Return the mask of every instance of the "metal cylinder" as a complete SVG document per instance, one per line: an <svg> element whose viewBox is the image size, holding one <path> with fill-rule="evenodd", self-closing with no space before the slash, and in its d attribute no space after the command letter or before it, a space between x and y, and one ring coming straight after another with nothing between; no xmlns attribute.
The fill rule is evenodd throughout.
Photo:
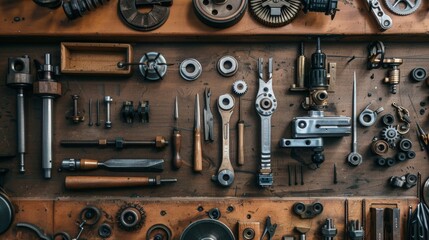
<svg viewBox="0 0 429 240"><path fill-rule="evenodd" d="M25 170L25 162L24 158L25 150L25 122L24 101L24 96L23 89L21 88L17 90L17 107L16 111L17 117L16 121L17 121L17 146L19 158L19 172L24 174Z"/></svg>
<svg viewBox="0 0 429 240"><path fill-rule="evenodd" d="M44 178L49 179L51 178L52 160L52 115L53 97L49 96L44 96L42 99L42 166Z"/></svg>

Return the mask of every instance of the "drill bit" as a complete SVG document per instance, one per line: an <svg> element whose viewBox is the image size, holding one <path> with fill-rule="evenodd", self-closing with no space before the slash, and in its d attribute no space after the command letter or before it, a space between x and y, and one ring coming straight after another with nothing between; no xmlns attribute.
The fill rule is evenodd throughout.
<svg viewBox="0 0 429 240"><path fill-rule="evenodd" d="M91 170L99 168L105 168L109 170L118 171L133 171L158 172L163 171L163 167L164 161L163 159L112 159L101 162L97 160L91 159L71 159L64 159L61 164L61 170L67 170L71 171L80 170Z"/></svg>
<svg viewBox="0 0 429 240"><path fill-rule="evenodd" d="M200 108L199 99L199 95L197 92L195 100L194 117L194 171L197 172L201 172L202 170L202 153L201 132L201 127Z"/></svg>
<svg viewBox="0 0 429 240"><path fill-rule="evenodd" d="M173 148L173 164L174 168L178 169L182 166L183 162L180 155L181 143L181 134L179 129L179 125L178 121L179 117L178 102L177 96L176 95L175 102L174 117L175 123L175 127L173 131L173 143L174 141Z"/></svg>

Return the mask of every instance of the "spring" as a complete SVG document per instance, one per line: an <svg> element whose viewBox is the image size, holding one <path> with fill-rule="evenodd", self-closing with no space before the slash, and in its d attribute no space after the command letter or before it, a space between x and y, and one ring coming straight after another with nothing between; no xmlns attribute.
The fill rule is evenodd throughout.
<svg viewBox="0 0 429 240"><path fill-rule="evenodd" d="M110 0L67 0L69 1L64 1L63 6L64 11L68 19L72 20L81 17L87 12L93 10L109 1Z"/></svg>

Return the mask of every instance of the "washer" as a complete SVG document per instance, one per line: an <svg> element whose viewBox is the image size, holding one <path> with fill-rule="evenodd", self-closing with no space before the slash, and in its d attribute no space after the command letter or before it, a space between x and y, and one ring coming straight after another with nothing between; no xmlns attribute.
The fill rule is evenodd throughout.
<svg viewBox="0 0 429 240"><path fill-rule="evenodd" d="M140 60L140 64L139 68L141 73L144 78L145 79L153 81L161 80L165 75L167 71L167 64L166 60L163 55L157 52L147 52Z"/></svg>
<svg viewBox="0 0 429 240"><path fill-rule="evenodd" d="M202 67L199 61L195 59L191 58L184 60L180 65L180 69L179 69L181 77L184 79L188 81L193 81L197 79L201 76L202 72ZM190 68L194 70L191 72L187 69Z"/></svg>
<svg viewBox="0 0 429 240"><path fill-rule="evenodd" d="M218 100L219 106L219 107L226 111L229 110L234 107L234 98L229 94L224 94L219 97L219 102Z"/></svg>
<svg viewBox="0 0 429 240"><path fill-rule="evenodd" d="M225 77L229 77L234 76L238 69L238 63L236 59L234 57L230 56L224 56L218 60L217 67L218 72L223 76Z"/></svg>

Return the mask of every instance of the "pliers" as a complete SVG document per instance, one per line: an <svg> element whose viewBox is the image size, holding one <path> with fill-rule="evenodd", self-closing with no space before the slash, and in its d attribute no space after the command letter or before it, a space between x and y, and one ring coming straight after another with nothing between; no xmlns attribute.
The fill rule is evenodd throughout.
<svg viewBox="0 0 429 240"><path fill-rule="evenodd" d="M211 92L209 88L205 88L204 94L205 96L204 116L204 137L205 141L213 141L214 139L213 124L214 120L213 119L213 115L211 111L210 104L210 97L212 93Z"/></svg>
<svg viewBox="0 0 429 240"><path fill-rule="evenodd" d="M272 240L276 230L277 226L277 224L271 224L271 219L269 215L266 219L265 229L264 230L263 234L260 239L261 240L263 240L266 234L268 236L268 240Z"/></svg>

